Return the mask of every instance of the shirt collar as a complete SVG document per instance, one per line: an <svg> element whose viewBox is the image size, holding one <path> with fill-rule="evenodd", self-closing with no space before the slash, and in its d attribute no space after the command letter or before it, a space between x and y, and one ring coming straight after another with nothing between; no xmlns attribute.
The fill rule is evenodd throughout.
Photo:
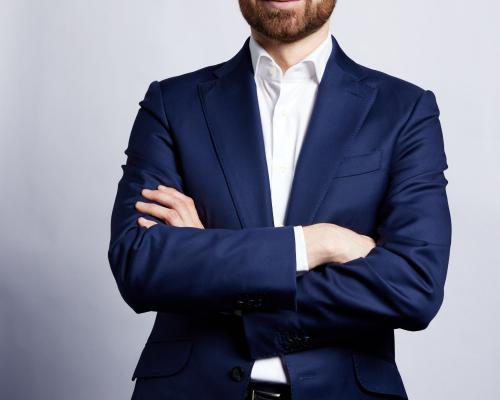
<svg viewBox="0 0 500 400"><path fill-rule="evenodd" d="M328 60L333 47L332 42L331 34L329 33L324 41L303 59L289 68L286 72L286 79L315 79L318 84L321 80ZM254 73L255 77L256 75L268 80L281 80L283 75L281 69L268 52L250 35L249 46Z"/></svg>

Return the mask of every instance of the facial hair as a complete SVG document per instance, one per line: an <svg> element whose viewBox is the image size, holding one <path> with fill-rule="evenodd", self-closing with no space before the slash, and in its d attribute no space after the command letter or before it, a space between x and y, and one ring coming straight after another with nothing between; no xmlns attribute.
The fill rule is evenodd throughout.
<svg viewBox="0 0 500 400"><path fill-rule="evenodd" d="M312 0L305 0L304 6L299 9L281 9L268 7L264 5L262 0L255 0L255 4L248 0L239 0L239 5L243 16L249 25L255 30L267 38L281 42L288 43L296 41L305 37L316 31L327 22L333 11L336 4L336 0L319 0L317 3Z"/></svg>

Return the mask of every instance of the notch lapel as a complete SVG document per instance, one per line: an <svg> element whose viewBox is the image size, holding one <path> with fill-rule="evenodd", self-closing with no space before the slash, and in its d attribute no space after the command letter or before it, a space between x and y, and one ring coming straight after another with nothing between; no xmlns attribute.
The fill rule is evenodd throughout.
<svg viewBox="0 0 500 400"><path fill-rule="evenodd" d="M248 46L249 36L243 46L236 55L214 71L218 79L200 83L198 87L206 121L221 165L242 227L253 227L274 226L269 179L256 88L250 54Z"/></svg>
<svg viewBox="0 0 500 400"><path fill-rule="evenodd" d="M213 71L217 78L198 84L198 90L208 128L239 218L242 228L251 227L274 226L269 179L256 88L248 43L249 37L236 55ZM285 225L307 225L312 224L344 154L362 125L376 97L376 89L362 82L356 64L345 55L332 34L333 47L320 83L311 116L298 158L285 217Z"/></svg>
<svg viewBox="0 0 500 400"><path fill-rule="evenodd" d="M308 225L314 223L314 218L323 201L325 196L344 154L362 125L376 97L376 89L361 82L361 77L355 63L346 56L332 35L333 46L332 51L326 65L325 71L319 85L315 102L299 156L297 162L285 218L285 225Z"/></svg>

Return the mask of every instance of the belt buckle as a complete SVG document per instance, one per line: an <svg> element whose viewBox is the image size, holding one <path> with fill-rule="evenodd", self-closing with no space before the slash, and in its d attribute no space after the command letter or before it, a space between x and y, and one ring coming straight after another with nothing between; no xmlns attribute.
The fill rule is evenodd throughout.
<svg viewBox="0 0 500 400"><path fill-rule="evenodd" d="M277 393L264 391L260 389L253 389L252 387L251 391L251 395L250 400L258 400L277 399L281 397L281 393Z"/></svg>

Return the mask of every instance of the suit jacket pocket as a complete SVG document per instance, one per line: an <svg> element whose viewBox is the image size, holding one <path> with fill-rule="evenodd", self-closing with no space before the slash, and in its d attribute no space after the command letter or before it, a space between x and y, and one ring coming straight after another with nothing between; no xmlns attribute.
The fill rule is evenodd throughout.
<svg viewBox="0 0 500 400"><path fill-rule="evenodd" d="M140 357L132 377L132 381L137 377L156 377L173 375L181 371L186 365L190 357L192 345L192 340L188 338L184 339L175 339L155 341L150 341L146 343Z"/></svg>
<svg viewBox="0 0 500 400"><path fill-rule="evenodd" d="M399 371L394 360L376 355L362 352L353 352L353 362L356 375L358 382L362 388L369 392L374 393L398 396L403 399L408 399Z"/></svg>
<svg viewBox="0 0 500 400"><path fill-rule="evenodd" d="M362 174L374 171L380 169L382 157L382 151L379 149L367 153L356 155L350 155L343 158L335 175L335 177L340 177L356 175Z"/></svg>

